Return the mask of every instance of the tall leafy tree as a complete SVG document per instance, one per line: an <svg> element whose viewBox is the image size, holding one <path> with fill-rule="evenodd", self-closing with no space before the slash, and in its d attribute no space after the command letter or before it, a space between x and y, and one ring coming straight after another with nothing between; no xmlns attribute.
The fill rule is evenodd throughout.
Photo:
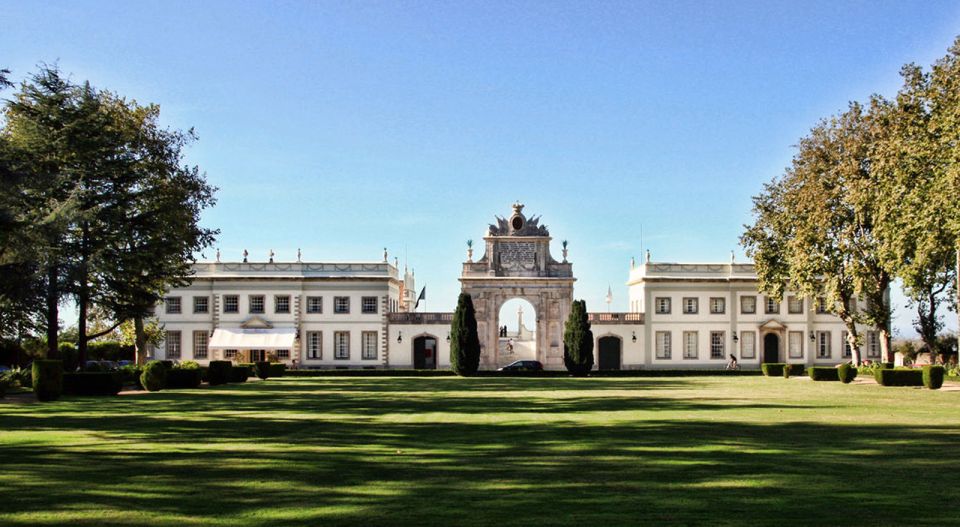
<svg viewBox="0 0 960 527"><path fill-rule="evenodd" d="M585 375L589 373L594 364L593 348L594 346L592 333L585 301L576 299L572 304L570 313L566 322L564 332L564 363L567 370L574 375Z"/></svg>
<svg viewBox="0 0 960 527"><path fill-rule="evenodd" d="M820 122L801 142L792 163L783 176L772 181L754 201L755 223L747 227L741 239L748 255L755 259L761 290L773 296L780 296L788 286L803 297L825 302L824 307L842 319L848 330L848 341L855 363L860 363L858 322L874 326L881 336L881 348L885 360L890 360L889 341L890 310L888 292L893 277L877 255L878 240L874 228L877 204L869 153L872 145L872 123L870 115L855 102L844 114ZM868 307L862 311L855 308L856 297L865 299Z"/></svg>
<svg viewBox="0 0 960 527"><path fill-rule="evenodd" d="M480 360L480 348L475 309L470 295L466 293L461 293L458 298L458 302L453 317L451 327L450 360L453 371L462 376L474 375L478 371Z"/></svg>
<svg viewBox="0 0 960 527"><path fill-rule="evenodd" d="M902 282L907 299L916 310L915 326L928 352L936 353L938 334L944 325L938 310L945 300L951 300L955 275L954 263L956 252L953 234L944 219L943 202L936 196L938 183L945 178L948 155L935 133L931 100L930 77L918 66L909 64L900 71L905 82L893 101L874 99L876 134L872 156L872 169L876 175L877 219L875 226L879 238L878 256Z"/></svg>

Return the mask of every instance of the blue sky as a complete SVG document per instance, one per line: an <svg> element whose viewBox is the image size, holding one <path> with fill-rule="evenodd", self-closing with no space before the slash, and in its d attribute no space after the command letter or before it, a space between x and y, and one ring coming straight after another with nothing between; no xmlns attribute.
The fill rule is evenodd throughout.
<svg viewBox="0 0 960 527"><path fill-rule="evenodd" d="M20 79L41 62L56 62L74 77L142 101L160 103L165 123L178 128L195 127L200 138L188 155L220 189L218 206L204 215L205 224L221 229L223 258L238 258L244 247L261 260L272 247L281 259L294 259L298 246L309 260L375 260L385 247L416 270L419 284L427 284L430 310L453 309L466 239L480 240L494 214L507 214L512 201L521 200L550 227L557 257L560 239L568 239L580 297L601 311L608 284L613 286L615 311L627 309L625 282L630 256L641 258L641 236L657 261L726 261L732 248L743 259L737 239L750 214L750 197L789 163L796 141L820 118L842 109L848 101L896 91L900 66L908 61L928 65L945 51L960 30L959 2L557 2L62 2L0 2L0 64ZM908 336L910 315L899 309L897 326Z"/></svg>

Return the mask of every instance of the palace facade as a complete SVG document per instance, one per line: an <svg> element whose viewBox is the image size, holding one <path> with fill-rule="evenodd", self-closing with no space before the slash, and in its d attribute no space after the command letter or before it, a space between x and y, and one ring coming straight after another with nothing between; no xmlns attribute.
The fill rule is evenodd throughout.
<svg viewBox="0 0 960 527"><path fill-rule="evenodd" d="M414 273L400 270L384 256L380 262L261 262L197 262L190 285L171 290L155 311L165 331L165 341L153 352L156 359L208 361L228 359L243 362L272 359L299 368L448 368L451 312L415 312L416 288ZM780 299L762 296L753 266L747 263L694 264L651 262L649 252L641 265L631 262L628 280L629 312L589 314L595 341L595 361L599 369L723 369L732 354L747 369L768 362L831 365L849 358L843 322L790 292ZM569 313L575 280L564 243L560 261L550 254L550 233L537 217L527 218L518 202L510 215L489 226L480 258L474 260L472 245L462 266L461 287L474 300L481 343L481 368L493 369L517 360L539 360L549 369L563 369L563 325ZM506 334L499 316L505 301L521 297L534 307L529 331L521 320L516 334ZM879 341L876 334L867 331L864 358L880 359Z"/></svg>

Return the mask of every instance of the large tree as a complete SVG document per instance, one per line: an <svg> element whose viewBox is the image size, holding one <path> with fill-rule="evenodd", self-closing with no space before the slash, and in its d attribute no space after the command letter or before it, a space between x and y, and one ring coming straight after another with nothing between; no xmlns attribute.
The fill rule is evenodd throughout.
<svg viewBox="0 0 960 527"><path fill-rule="evenodd" d="M873 229L877 206L869 155L872 144L872 119L862 106L854 103L842 114L821 122L801 141L792 163L783 176L766 185L763 192L754 198L755 223L747 227L741 241L750 257L754 257L761 289L772 296L781 296L787 286L803 297L826 303L824 307L842 319L848 329L847 344L851 348L854 362L860 363L858 323L870 324L880 333L883 356L889 361L889 333L890 315L888 291L893 277L877 256L878 239ZM857 297L866 300L867 309L856 309Z"/></svg>
<svg viewBox="0 0 960 527"><path fill-rule="evenodd" d="M564 363L567 370L574 375L585 375L589 373L594 364L593 348L594 346L592 333L585 301L576 299L572 304L570 313L565 325L563 341L564 345Z"/></svg>
<svg viewBox="0 0 960 527"><path fill-rule="evenodd" d="M28 160L29 181L37 186L36 194L42 203L54 203L61 219L49 235L40 237L50 242L41 254L48 288L48 322L56 320L55 307L65 294L71 294L78 305L79 360L85 359L87 342L126 320L134 320L138 328L167 288L185 283L194 253L211 244L215 231L198 226L200 212L213 204L213 191L197 168L183 164L183 148L195 139L192 130L185 133L160 127L158 106L143 106L87 84L73 85L54 68L42 67L7 106L5 134ZM87 331L87 314L94 305L111 314L113 324L97 332ZM29 222L22 231L33 234ZM55 349L55 335L50 348Z"/></svg>
<svg viewBox="0 0 960 527"><path fill-rule="evenodd" d="M451 327L450 358L451 367L456 374L463 376L473 375L478 371L480 359L480 347L475 310L471 295L462 292L459 296L457 306L453 316Z"/></svg>
<svg viewBox="0 0 960 527"><path fill-rule="evenodd" d="M914 325L921 337L928 352L936 353L938 334L944 325L938 309L948 297L955 279L954 261L956 252L953 235L944 219L943 204L936 194L938 185L945 177L947 155L935 132L931 102L930 77L917 65L905 65L901 72L904 82L895 99L886 102L875 97L875 139L872 154L872 170L876 174L877 216L875 227L879 239L878 256L901 281L909 302L917 310Z"/></svg>

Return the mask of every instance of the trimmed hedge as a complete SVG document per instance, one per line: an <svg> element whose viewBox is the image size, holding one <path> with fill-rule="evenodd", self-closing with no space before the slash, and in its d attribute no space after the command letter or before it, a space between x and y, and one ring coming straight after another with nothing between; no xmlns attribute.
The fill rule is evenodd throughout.
<svg viewBox="0 0 960 527"><path fill-rule="evenodd" d="M53 401L58 399L62 393L63 385L63 373L62 362L58 360L34 360L32 368L32 380L33 390L38 401Z"/></svg>
<svg viewBox="0 0 960 527"><path fill-rule="evenodd" d="M817 366L808 368L808 373L811 379L815 381L838 381L840 380L837 367L815 367Z"/></svg>
<svg viewBox="0 0 960 527"><path fill-rule="evenodd" d="M787 365L784 363L764 363L760 365L763 375L771 377L777 377L784 376L783 370Z"/></svg>
<svg viewBox="0 0 960 527"><path fill-rule="evenodd" d="M222 360L210 361L207 372L208 382L211 386L226 384L229 381L232 365L231 361Z"/></svg>
<svg viewBox="0 0 960 527"><path fill-rule="evenodd" d="M282 363L270 363L270 377L283 377L286 372L286 364Z"/></svg>
<svg viewBox="0 0 960 527"><path fill-rule="evenodd" d="M160 361L149 361L144 368L140 378L141 384L146 391L159 391L165 387L166 379L168 372L168 368Z"/></svg>
<svg viewBox="0 0 960 527"><path fill-rule="evenodd" d="M199 387L202 381L202 371L198 368L175 368L167 372L165 388L195 388Z"/></svg>
<svg viewBox="0 0 960 527"><path fill-rule="evenodd" d="M789 376L802 376L806 374L806 366L803 364L787 364L784 369L789 371Z"/></svg>
<svg viewBox="0 0 960 527"><path fill-rule="evenodd" d="M922 372L923 385L927 388L932 389L940 389L943 384L945 373L945 368L941 365L927 365L923 367Z"/></svg>
<svg viewBox="0 0 960 527"><path fill-rule="evenodd" d="M63 393L70 395L93 396L113 396L118 394L121 390L123 385L122 376L119 372L76 372L72 373L64 373L63 378Z"/></svg>
<svg viewBox="0 0 960 527"><path fill-rule="evenodd" d="M891 369L895 369L893 363L880 363L874 370L874 375L875 381L879 384L883 385L881 377L882 371Z"/></svg>
<svg viewBox="0 0 960 527"><path fill-rule="evenodd" d="M857 377L858 371L856 367L849 363L845 363L840 365L837 369L839 380L845 384L849 384Z"/></svg>
<svg viewBox="0 0 960 527"><path fill-rule="evenodd" d="M255 365L256 376L262 380L268 379L271 375L271 363L266 361L256 362Z"/></svg>
<svg viewBox="0 0 960 527"><path fill-rule="evenodd" d="M233 383L245 383L250 375L250 370L248 366L242 365L232 366L229 371L228 378L228 382Z"/></svg>
<svg viewBox="0 0 960 527"><path fill-rule="evenodd" d="M923 371L919 369L905 368L879 369L880 379L880 384L884 386L924 386Z"/></svg>

